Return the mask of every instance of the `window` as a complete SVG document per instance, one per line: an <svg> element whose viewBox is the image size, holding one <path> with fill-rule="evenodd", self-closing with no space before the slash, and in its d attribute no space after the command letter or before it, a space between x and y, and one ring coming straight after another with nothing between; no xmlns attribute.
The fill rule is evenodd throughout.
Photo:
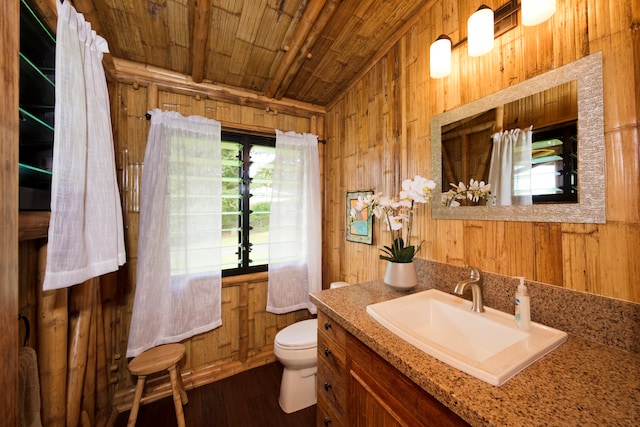
<svg viewBox="0 0 640 427"><path fill-rule="evenodd" d="M273 164L275 157L275 138L222 131L222 140L222 263L223 277L263 271L267 271L268 264L269 218Z"/></svg>
<svg viewBox="0 0 640 427"><path fill-rule="evenodd" d="M577 142L577 122L573 121L556 126L543 128L534 132L532 147L532 160L531 185L534 203L559 202L577 202L578 187Z"/></svg>

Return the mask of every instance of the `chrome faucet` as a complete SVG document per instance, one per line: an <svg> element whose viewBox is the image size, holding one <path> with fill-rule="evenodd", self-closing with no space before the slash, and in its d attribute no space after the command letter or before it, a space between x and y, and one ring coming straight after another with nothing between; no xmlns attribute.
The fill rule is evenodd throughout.
<svg viewBox="0 0 640 427"><path fill-rule="evenodd" d="M461 281L456 284L453 292L458 295L462 295L467 287L467 286L471 287L472 295L472 304L471 311L480 313L485 311L484 309L482 293L482 285L483 281L480 275L480 272L477 268L466 265L464 266L471 269L470 278Z"/></svg>

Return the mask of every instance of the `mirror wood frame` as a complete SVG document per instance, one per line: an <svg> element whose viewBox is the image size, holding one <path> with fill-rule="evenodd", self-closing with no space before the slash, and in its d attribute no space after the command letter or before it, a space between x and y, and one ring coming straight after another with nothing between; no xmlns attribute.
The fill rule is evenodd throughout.
<svg viewBox="0 0 640 427"><path fill-rule="evenodd" d="M497 220L508 221L586 223L605 223L605 151L604 126L602 52L596 52L573 62L499 91L480 99L433 117L431 124L432 175L436 185L432 207L432 218L439 219ZM442 171L441 128L446 125L557 86L573 80L577 80L578 100L578 175L579 190L577 203L539 204L520 206L470 206L446 207L439 204L442 197Z"/></svg>

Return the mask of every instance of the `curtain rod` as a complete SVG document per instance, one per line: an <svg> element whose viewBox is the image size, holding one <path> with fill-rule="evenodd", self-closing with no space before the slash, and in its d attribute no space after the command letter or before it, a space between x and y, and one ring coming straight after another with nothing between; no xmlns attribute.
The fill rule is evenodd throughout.
<svg viewBox="0 0 640 427"><path fill-rule="evenodd" d="M326 139L318 139L318 143L319 142L326 145L327 141ZM151 119L151 115L150 113L146 113L145 116L146 120L150 120Z"/></svg>

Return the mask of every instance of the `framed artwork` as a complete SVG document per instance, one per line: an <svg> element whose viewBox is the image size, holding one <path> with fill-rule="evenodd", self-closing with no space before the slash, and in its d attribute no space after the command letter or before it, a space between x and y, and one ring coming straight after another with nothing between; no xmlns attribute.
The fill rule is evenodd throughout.
<svg viewBox="0 0 640 427"><path fill-rule="evenodd" d="M370 215L369 208L367 207L361 211L357 217L353 220L350 216L351 209L356 206L359 197L365 197L369 195L373 195L373 191L355 191L346 193L346 240L359 243L372 244L372 215Z"/></svg>

